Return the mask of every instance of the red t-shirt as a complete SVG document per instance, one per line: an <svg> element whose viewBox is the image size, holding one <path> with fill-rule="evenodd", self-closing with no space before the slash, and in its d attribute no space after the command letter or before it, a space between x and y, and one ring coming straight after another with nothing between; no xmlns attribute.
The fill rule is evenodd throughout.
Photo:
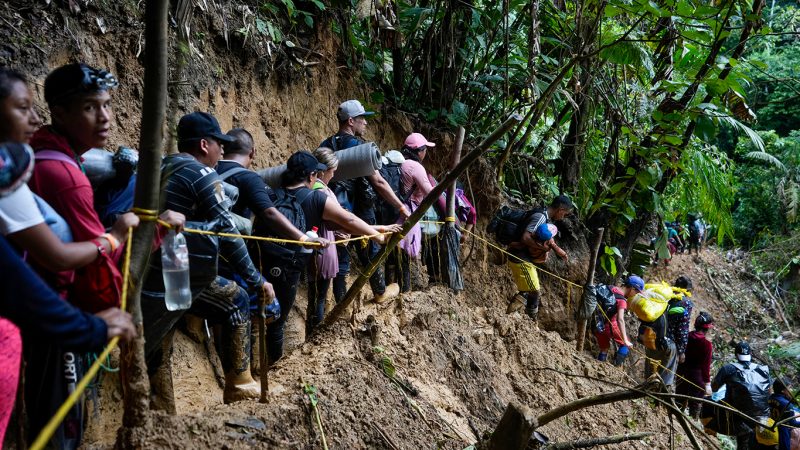
<svg viewBox="0 0 800 450"><path fill-rule="evenodd" d="M32 176L28 184L32 191L39 195L63 217L69 226L75 242L86 241L96 238L106 232L94 208L93 190L88 178L78 167L63 161L53 160L39 160L35 164ZM39 129L32 138L31 145L34 151L45 150L54 150L80 161L80 157L72 150L66 138L47 126ZM63 295L73 279L74 271L60 272L56 280L47 280L55 283L54 287Z"/></svg>

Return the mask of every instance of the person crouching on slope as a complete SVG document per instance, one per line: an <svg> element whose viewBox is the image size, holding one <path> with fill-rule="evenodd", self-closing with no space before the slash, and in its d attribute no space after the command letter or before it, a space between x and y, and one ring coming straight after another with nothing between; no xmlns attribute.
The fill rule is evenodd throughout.
<svg viewBox="0 0 800 450"><path fill-rule="evenodd" d="M540 254L545 240L536 238L537 229L542 225L546 225L550 220L560 220L567 216L573 210L573 204L567 196L561 195L554 198L548 208L536 211L530 217L519 242L512 242L509 246L509 251L516 259L508 262L518 290L512 303L521 302L526 303L525 313L533 320L537 322L540 302L540 285L535 265L534 255ZM568 255L562 251L564 255L558 254L567 261Z"/></svg>

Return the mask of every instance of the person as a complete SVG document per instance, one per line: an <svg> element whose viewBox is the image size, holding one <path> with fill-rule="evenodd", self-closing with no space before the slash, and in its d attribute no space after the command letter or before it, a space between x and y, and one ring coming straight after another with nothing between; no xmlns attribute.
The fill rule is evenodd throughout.
<svg viewBox="0 0 800 450"><path fill-rule="evenodd" d="M508 263L515 281L518 291L513 301L526 303L525 312L535 323L538 319L540 300L540 285L537 272L529 250L538 246L534 236L538 227L551 221L561 220L573 211L573 202L565 195L560 195L553 198L549 207L535 210L529 217L519 240L510 243L507 250L516 259L510 259ZM568 256L565 251L561 258L568 262Z"/></svg>
<svg viewBox="0 0 800 450"><path fill-rule="evenodd" d="M621 290L618 286L605 286L603 294L611 296L605 302L598 298L598 314L595 319L597 324L594 331L600 350L597 359L601 361L606 361L612 340L616 343L617 349L614 360L614 365L618 366L622 365L633 345L627 336L625 318L625 312L627 308L627 302L632 299L639 291L637 287L638 283L634 281L626 280ZM596 287L598 291L602 288ZM603 295L598 292L598 296Z"/></svg>
<svg viewBox="0 0 800 450"><path fill-rule="evenodd" d="M375 207L376 193L397 209L402 217L406 218L411 214L377 169L370 175L332 184L331 189L349 205L354 214L368 224L373 225L377 224ZM358 100L347 100L339 105L336 114L339 126L337 133L324 140L318 147L331 148L335 152L363 144L367 125L367 118L376 113L366 110ZM375 302L381 303L397 296L400 290L395 283L386 287L384 269L380 266L369 279ZM344 247L337 250L341 268L333 282L334 295L337 301L341 301L346 291L346 277L349 272L350 255ZM354 244L349 247L355 249L358 259L362 266L367 266L377 254L380 248L371 241L366 248Z"/></svg>
<svg viewBox="0 0 800 450"><path fill-rule="evenodd" d="M558 233L558 228L552 224L543 223L539 225L534 236L534 244L528 247L528 251L531 257L531 261L536 264L545 264L551 251L561 258L568 259L566 252L557 245L554 238Z"/></svg>
<svg viewBox="0 0 800 450"><path fill-rule="evenodd" d="M800 408L791 390L792 384L789 378L784 376L774 380L772 387L772 393L769 398L770 416L775 422L783 422L778 428L778 450L795 450L800 448Z"/></svg>
<svg viewBox="0 0 800 450"><path fill-rule="evenodd" d="M13 94L6 97L18 110L8 115L14 118L7 126L11 138L31 143L37 160L27 187L39 197L33 197L25 190L9 204L2 208L6 217L14 222L6 231L10 240L27 252L40 275L63 297L82 310L92 313L120 305L122 275L116 265L129 228L138 224L139 218L132 214L124 214L108 234L94 209L93 193L89 180L83 172L80 155L94 147L101 147L106 144L111 125L109 90L117 86L116 78L106 71L78 63L58 67L45 78L44 92L52 123L31 133L38 119L30 109L32 102L25 81L17 76L13 86ZM30 434L34 437L50 418L82 372L83 359L80 355L61 349L57 342L25 345L26 375L25 394ZM70 447L78 445L81 440L83 413L80 407L75 407L55 437L55 446ZM41 208L49 221L52 217L60 236L51 231L35 212ZM77 242L67 246L59 237ZM33 221L18 220L21 214ZM31 341L30 337L23 334L23 341Z"/></svg>
<svg viewBox="0 0 800 450"><path fill-rule="evenodd" d="M689 214L688 219L689 222L688 227L689 232L688 245L688 253L691 254L693 248L696 254L699 254L705 229L700 218Z"/></svg>
<svg viewBox="0 0 800 450"><path fill-rule="evenodd" d="M229 403L260 396L260 386L252 378L250 370L250 294L265 296L268 302L274 297L273 286L264 279L250 258L244 241L238 237L220 237L218 253L232 273L239 276L246 289L220 274L209 280L208 273L217 274L216 253L209 263L199 259L190 260L190 278L202 277L202 281L192 286L194 298L189 313L221 326L220 358L225 375L224 402ZM179 153L165 157L162 163L162 171L165 175L165 185L163 189L163 206L186 215L187 220L208 226L214 231L236 234L237 230L227 207L229 201L225 195L219 176L214 170L223 153L223 144L234 142L234 138L222 133L215 117L205 112L194 112L183 116L179 121L177 132ZM187 310L167 311L164 300L165 292L161 270L161 253L159 249L151 258L150 267L143 286L142 302L148 370L154 375L170 356L174 326ZM202 247L202 235L188 234L186 240L190 255L197 254Z"/></svg>
<svg viewBox="0 0 800 450"><path fill-rule="evenodd" d="M125 341L135 336L135 331L129 314L116 308L110 308L99 312L94 316L85 313L65 302L35 274L20 257L5 238L0 238L0 269L12 283L4 283L0 296L0 375L0 442L3 442L5 431L15 402L22 352L20 328L27 334L26 346L45 345L55 342L68 351L98 351L108 339L120 335ZM25 181L31 174L33 158L29 147L21 151L22 144L7 143L0 145L0 159L3 163L0 168L0 209L4 199L27 187ZM6 100L4 89L4 71L0 68L0 100ZM13 127L3 131L14 137L25 139L24 134L13 135L17 130ZM0 222L4 228L8 228L4 214L0 214ZM2 107L0 114L6 116L7 109ZM17 286L26 286L21 291Z"/></svg>
<svg viewBox="0 0 800 450"><path fill-rule="evenodd" d="M769 369L766 365L760 365L751 361L751 349L749 343L741 340L735 347L736 362L726 364L718 371L711 384L712 390L716 391L725 386L726 390L723 403L738 410L751 418L764 422L769 415L768 392L771 381ZM749 423L734 415L730 415L724 419L720 417L715 418L717 422L706 426L723 434L736 436L738 450L755 448L755 430Z"/></svg>
<svg viewBox="0 0 800 450"><path fill-rule="evenodd" d="M307 325L306 330L307 336L324 318L327 296L332 280L337 274L339 267L338 256L335 245L318 251L308 267L308 288ZM324 192L333 201L338 202L336 195L328 186L336 171L339 161L332 149L322 147L314 150L313 155L321 164L325 165L327 169L318 173L318 177L312 188ZM335 240L333 228L337 228L332 224L323 221L317 234L329 241Z"/></svg>
<svg viewBox="0 0 800 450"><path fill-rule="evenodd" d="M324 220L333 223L344 231L357 235L370 236L370 240L382 245L385 240L382 232L399 232L400 226L373 227L342 208L337 201L331 198L321 190L311 190L317 179L317 173L328 171L328 167L322 164L311 154L305 151L298 151L291 155L286 164L287 168L282 177L282 188L273 190L273 202L285 201L291 203L288 207L298 215L302 214L304 224L307 229L320 228ZM252 241L249 247L254 259L259 260L269 281L274 284L276 296L280 303L282 313L279 319L269 324L267 328L267 353L271 364L275 364L283 355L284 330L288 315L294 305L301 272L306 269L311 253L301 251L295 244L280 245L276 243L261 241ZM270 235L270 230L266 229L256 234Z"/></svg>
<svg viewBox="0 0 800 450"><path fill-rule="evenodd" d="M675 372L677 365L677 358L675 344L667 334L668 323L666 314L662 313L655 319L651 321L645 321L639 318L640 324L637 341L644 345L646 357L644 374L647 379L656 372L667 388L673 385ZM645 289L644 282L639 276L631 276L627 279L626 284L637 290L640 296Z"/></svg>
<svg viewBox="0 0 800 450"><path fill-rule="evenodd" d="M691 279L685 275L681 275L674 281L674 286L683 290L686 295L681 295L677 298L670 299L667 310L668 332L668 336L675 344L679 363L684 362L692 313L694 305L689 297L693 288L693 284Z"/></svg>
<svg viewBox="0 0 800 450"><path fill-rule="evenodd" d="M688 336L688 341L684 354L685 358L679 362L677 370L676 393L697 398L702 398L707 395L711 396L711 378L710 373L713 350L713 345L709 337L710 331L713 327L714 320L710 313L701 310L694 322L694 330ZM694 418L698 418L701 410L701 402L687 400L683 402L684 407L688 406L689 414Z"/></svg>
<svg viewBox="0 0 800 450"><path fill-rule="evenodd" d="M654 266L658 264L659 259L663 260L665 267L668 266L671 259L676 250L676 248L673 242L676 231L666 224L662 227L662 232L651 242L654 247L655 251L653 262Z"/></svg>
<svg viewBox="0 0 800 450"><path fill-rule="evenodd" d="M433 185L422 163L425 159L429 150L437 145L429 141L420 133L411 133L405 140L401 150L404 160L401 165L401 183L402 191L407 194L409 210L413 213L419 206L423 200L433 189ZM404 251L400 254L399 270L400 291L407 292L411 289L410 270L410 260L419 258L423 253L423 232L422 227L419 223L414 225L398 246ZM436 238L425 239L426 249L426 260L429 273L433 279L441 272L438 268L438 255ZM405 221L401 217L400 222Z"/></svg>

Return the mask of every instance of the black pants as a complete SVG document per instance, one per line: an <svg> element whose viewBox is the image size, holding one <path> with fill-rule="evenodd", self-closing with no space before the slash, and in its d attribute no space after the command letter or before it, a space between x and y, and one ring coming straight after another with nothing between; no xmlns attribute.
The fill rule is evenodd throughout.
<svg viewBox="0 0 800 450"><path fill-rule="evenodd" d="M432 236L423 236L422 247L422 255L426 266L429 279L429 283L439 282L443 280L442 272L443 268L442 260L440 250L440 235L439 234Z"/></svg>
<svg viewBox="0 0 800 450"><path fill-rule="evenodd" d="M276 268L272 268L264 274L269 282L272 283L275 293L281 307L281 317L267 326L267 349L270 365L282 357L283 353L284 331L286 322L289 314L296 300L297 289L300 277L300 271L296 269Z"/></svg>
<svg viewBox="0 0 800 450"><path fill-rule="evenodd" d="M399 246L393 249L386 261L386 273L385 278L387 283L397 282L400 288L400 292L405 293L412 291L410 267L411 259Z"/></svg>
<svg viewBox="0 0 800 450"><path fill-rule="evenodd" d="M309 273L308 292L308 303L306 315L306 335L308 336L313 330L324 318L327 295L329 289L331 285L331 279L316 279L316 273Z"/></svg>

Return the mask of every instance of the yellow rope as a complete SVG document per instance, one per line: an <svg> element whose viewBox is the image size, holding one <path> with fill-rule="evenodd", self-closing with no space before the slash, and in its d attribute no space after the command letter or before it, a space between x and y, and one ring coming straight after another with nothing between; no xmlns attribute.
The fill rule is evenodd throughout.
<svg viewBox="0 0 800 450"><path fill-rule="evenodd" d="M80 398L86 388L92 380L97 374L104 360L109 356L111 351L118 346L119 337L114 337L109 342L107 346L90 367L82 378L77 384L74 390L67 398L54 415L42 429L36 439L30 447L30 450L41 450L45 447L70 410ZM132 241L132 228L128 230L128 236L124 258L123 269L123 282L121 296L121 309L125 309L127 305L127 299L129 278Z"/></svg>
<svg viewBox="0 0 800 450"><path fill-rule="evenodd" d="M507 256L521 263L530 263L510 253L501 247L482 237L462 227L460 230L469 234L493 248L501 252ZM578 288L582 290L583 286L580 285L537 266L536 270L543 272L553 277L563 281L569 286L573 286Z"/></svg>

